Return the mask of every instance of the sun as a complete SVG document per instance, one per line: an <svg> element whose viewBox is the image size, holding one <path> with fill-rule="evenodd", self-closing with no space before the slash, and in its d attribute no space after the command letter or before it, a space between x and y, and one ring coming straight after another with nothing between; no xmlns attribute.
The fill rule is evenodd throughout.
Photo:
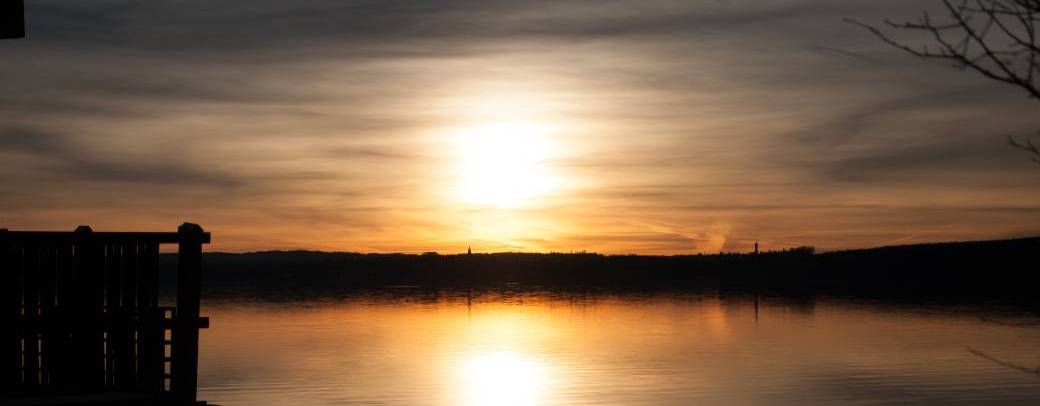
<svg viewBox="0 0 1040 406"><path fill-rule="evenodd" d="M548 161L555 152L549 129L544 126L527 123L495 123L471 127L462 132L458 138L457 153L457 197L464 202L473 205L506 208L530 205L537 197L545 195L554 189L554 180L549 171Z"/></svg>

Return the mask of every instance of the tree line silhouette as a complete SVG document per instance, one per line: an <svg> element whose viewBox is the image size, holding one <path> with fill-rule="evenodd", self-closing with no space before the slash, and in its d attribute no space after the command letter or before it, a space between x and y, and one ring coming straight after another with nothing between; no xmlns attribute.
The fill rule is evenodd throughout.
<svg viewBox="0 0 1040 406"><path fill-rule="evenodd" d="M713 289L786 294L810 294L897 295L908 297L927 295L956 295L1006 297L1030 297L1037 285L1038 277L1035 268L1020 266L1034 260L1040 249L1040 237L1008 240L910 245L819 253L808 247L756 254L732 253L705 255L650 256L644 255L606 255L591 253L391 254L303 251L271 251L251 253L204 253L203 288L209 295L244 291L286 293L332 293L349 289L422 288L434 289L519 287L532 289L677 290ZM160 259L164 275L172 274L172 257ZM174 282L167 276L163 284L169 286Z"/></svg>

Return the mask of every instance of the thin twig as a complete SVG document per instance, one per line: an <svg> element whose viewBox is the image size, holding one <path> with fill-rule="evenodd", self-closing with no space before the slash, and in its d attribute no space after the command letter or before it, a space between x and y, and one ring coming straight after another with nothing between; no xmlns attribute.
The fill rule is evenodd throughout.
<svg viewBox="0 0 1040 406"><path fill-rule="evenodd" d="M1027 152L1034 156L1033 157L1032 160L1038 164L1040 164L1040 147L1034 144L1032 140L1028 139L1023 141L1019 141L1014 138L1009 136L1008 139L1009 144L1013 147Z"/></svg>
<svg viewBox="0 0 1040 406"><path fill-rule="evenodd" d="M1040 376L1040 367L1032 368L1006 361L999 359L981 351L975 349L969 346L970 347L966 347L967 351L979 357L990 361L1002 366L1034 375Z"/></svg>

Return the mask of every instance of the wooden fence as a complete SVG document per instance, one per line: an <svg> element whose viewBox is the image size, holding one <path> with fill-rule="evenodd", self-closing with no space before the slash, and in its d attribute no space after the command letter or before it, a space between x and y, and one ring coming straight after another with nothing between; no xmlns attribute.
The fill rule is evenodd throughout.
<svg viewBox="0 0 1040 406"><path fill-rule="evenodd" d="M199 318L201 262L201 245L210 242L210 235L197 225L185 223L175 232L164 233L136 232L95 232L83 225L72 232L31 232L0 230L0 375L0 402L36 400L59 397L72 399L117 394L134 394L150 404L190 405L196 403L199 328L208 327L208 319ZM158 257L160 244L179 244L175 307L160 307Z"/></svg>

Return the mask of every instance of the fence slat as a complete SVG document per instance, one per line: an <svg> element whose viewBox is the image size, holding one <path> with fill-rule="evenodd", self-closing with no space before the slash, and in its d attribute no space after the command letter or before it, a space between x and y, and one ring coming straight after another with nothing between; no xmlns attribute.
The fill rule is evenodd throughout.
<svg viewBox="0 0 1040 406"><path fill-rule="evenodd" d="M162 317L158 308L158 244L139 244L138 268L139 272L138 285L138 305L140 317L140 323L138 350L139 363L138 368L138 389L157 392L162 390L163 370L162 358L164 357Z"/></svg>
<svg viewBox="0 0 1040 406"><path fill-rule="evenodd" d="M22 300L21 291L22 287L20 259L20 251L6 239L6 230L0 230L0 276L4 281L0 298L0 310L3 318L0 322L13 327L0 330L2 358L0 366L0 386L4 393L16 394L20 391L22 355L20 331L21 322Z"/></svg>
<svg viewBox="0 0 1040 406"><path fill-rule="evenodd" d="M118 339L118 351L117 368L119 379L117 383L117 388L122 391L129 391L134 389L136 385L136 355L134 347L134 340L136 328L134 321L136 315L137 259L136 244L122 244L119 248L121 253L120 296L120 308L118 329L114 332Z"/></svg>
<svg viewBox="0 0 1040 406"><path fill-rule="evenodd" d="M40 351L39 355L40 383L44 391L50 390L45 387L51 385L50 351L54 350L55 333L54 329L56 325L55 321L56 311L55 301L57 276L56 248L52 245L40 245L39 251L38 267L36 271L39 279L39 315L40 327L38 331L40 335Z"/></svg>
<svg viewBox="0 0 1040 406"><path fill-rule="evenodd" d="M122 336L119 332L122 321L120 298L120 284L121 250L119 246L110 244L105 246L105 314L106 350L106 388L115 389L121 373L119 361L122 356Z"/></svg>
<svg viewBox="0 0 1040 406"><path fill-rule="evenodd" d="M24 247L23 260L24 281L23 288L24 311L23 316L25 331L23 336L24 356L23 382L28 386L33 387L39 386L39 344L38 340L40 323L38 315L39 309L39 245L28 245Z"/></svg>
<svg viewBox="0 0 1040 406"><path fill-rule="evenodd" d="M74 391L76 376L73 369L75 360L71 342L72 329L75 322L75 286L72 244L62 244L56 247L56 307L56 313L53 317L53 323L51 345L49 361L52 386L57 393L70 393Z"/></svg>

